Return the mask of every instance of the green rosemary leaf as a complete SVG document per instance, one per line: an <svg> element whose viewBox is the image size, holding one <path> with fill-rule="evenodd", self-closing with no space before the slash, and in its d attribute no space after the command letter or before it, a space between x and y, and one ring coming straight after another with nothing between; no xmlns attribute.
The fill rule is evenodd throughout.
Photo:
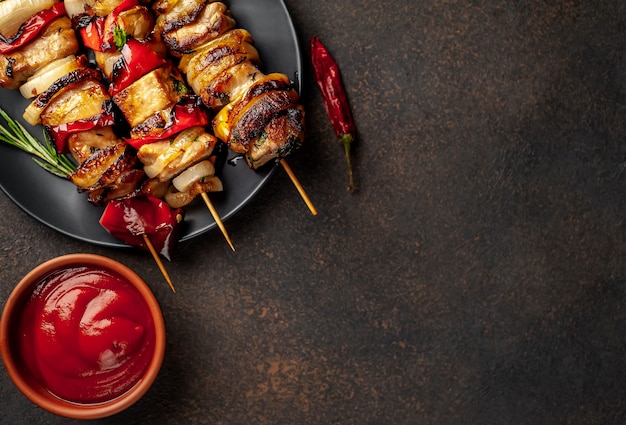
<svg viewBox="0 0 626 425"><path fill-rule="evenodd" d="M0 115L6 123L6 127L0 124L0 141L7 143L28 153L35 156L34 161L40 166L51 173L60 177L67 178L76 168L76 164L67 156L57 152L51 139L47 132L43 130L44 144L29 133L27 129L20 123L9 116L5 111L0 108Z"/></svg>

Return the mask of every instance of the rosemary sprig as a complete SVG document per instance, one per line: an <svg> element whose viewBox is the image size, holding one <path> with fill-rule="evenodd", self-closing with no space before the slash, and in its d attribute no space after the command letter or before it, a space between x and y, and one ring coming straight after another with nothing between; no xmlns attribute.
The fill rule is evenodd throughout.
<svg viewBox="0 0 626 425"><path fill-rule="evenodd" d="M28 132L23 125L9 116L5 111L0 108L0 115L4 120L9 128L0 124L0 140L20 149L35 156L34 161L40 166L51 173L60 177L67 178L76 169L76 165L70 158L65 155L58 153L47 132L43 131L45 143L42 143Z"/></svg>

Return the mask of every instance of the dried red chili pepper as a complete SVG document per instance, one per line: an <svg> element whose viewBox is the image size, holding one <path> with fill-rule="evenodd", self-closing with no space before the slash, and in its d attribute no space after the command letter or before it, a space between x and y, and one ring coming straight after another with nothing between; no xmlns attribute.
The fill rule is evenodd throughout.
<svg viewBox="0 0 626 425"><path fill-rule="evenodd" d="M318 37L311 37L311 58L317 84L322 94L325 107L336 134L344 148L349 177L349 181L348 190L355 188L350 155L350 147L355 138L355 127L345 90L338 65Z"/></svg>

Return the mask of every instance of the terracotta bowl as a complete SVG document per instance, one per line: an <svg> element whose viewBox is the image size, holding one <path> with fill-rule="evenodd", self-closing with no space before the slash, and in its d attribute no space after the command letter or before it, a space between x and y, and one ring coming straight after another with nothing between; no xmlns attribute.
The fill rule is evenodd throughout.
<svg viewBox="0 0 626 425"><path fill-rule="evenodd" d="M165 348L165 326L161 310L157 301L147 284L134 272L123 264L106 257L90 254L71 254L52 259L34 268L19 282L10 295L5 305L0 322L0 351L7 373L19 390L36 405L54 414L76 419L95 419L113 415L129 407L139 400L151 386L159 373L163 360ZM140 347L142 366L137 369L136 377L111 399L101 396L87 400L76 400L53 393L41 371L26 364L24 358L31 358L31 364L38 364L42 356L50 355L40 349L26 350L24 341L30 341L36 338L24 339L22 331L16 331L22 326L27 315L22 313L27 307L35 289L42 290L42 282L61 271L69 269L74 270L81 267L103 270L115 274L130 285L128 293L133 293L133 303L142 309L141 304L145 303L144 315L150 318L143 327L129 327L129 329L142 329L148 337L137 337L134 348ZM123 355L127 356L128 344L125 342ZM87 350L100 350L99 343ZM91 334L85 338L90 341ZM123 362L115 360L116 365ZM106 353L112 353L107 347ZM46 317L43 313L38 317ZM66 347L60 343L58 347ZM86 387L86 391L94 390ZM121 349L117 345L115 350Z"/></svg>

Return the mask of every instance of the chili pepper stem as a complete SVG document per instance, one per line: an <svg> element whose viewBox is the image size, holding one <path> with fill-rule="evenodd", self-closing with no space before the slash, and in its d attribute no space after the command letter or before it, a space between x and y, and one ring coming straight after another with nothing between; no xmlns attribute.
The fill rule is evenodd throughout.
<svg viewBox="0 0 626 425"><path fill-rule="evenodd" d="M353 190L355 186L352 167L351 162L350 148L353 141L353 136L348 133L343 133L339 138L339 144L343 145L345 154L349 180L349 184L346 190Z"/></svg>

